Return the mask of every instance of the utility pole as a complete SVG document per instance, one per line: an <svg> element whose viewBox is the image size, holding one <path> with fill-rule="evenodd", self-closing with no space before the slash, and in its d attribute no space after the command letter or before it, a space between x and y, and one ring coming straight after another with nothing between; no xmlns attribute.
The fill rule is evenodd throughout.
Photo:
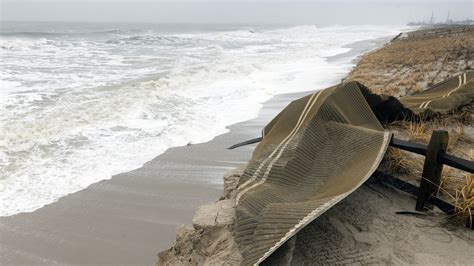
<svg viewBox="0 0 474 266"><path fill-rule="evenodd" d="M434 24L434 12L432 11L431 17L429 23L430 25Z"/></svg>

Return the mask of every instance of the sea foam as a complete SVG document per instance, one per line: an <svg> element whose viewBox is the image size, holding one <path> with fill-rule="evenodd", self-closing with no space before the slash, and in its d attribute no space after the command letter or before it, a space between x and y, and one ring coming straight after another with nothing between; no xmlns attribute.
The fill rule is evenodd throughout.
<svg viewBox="0 0 474 266"><path fill-rule="evenodd" d="M110 178L115 174L134 169L172 147L208 141L218 135L228 131L226 126L256 117L263 103L276 94L311 90L325 87L338 82L351 69L353 57L331 62L326 57L350 51L345 46L356 41L368 40L398 34L400 27L365 26L351 27L331 27L300 26L288 28L245 28L211 31L176 32L151 29L136 29L124 31L118 29L93 32L42 34L7 34L0 41L0 77L2 84L0 107L0 216L33 211L66 195L81 190L96 182ZM222 181L209 179L200 182L220 183ZM189 180L179 180L183 182L196 182Z"/></svg>

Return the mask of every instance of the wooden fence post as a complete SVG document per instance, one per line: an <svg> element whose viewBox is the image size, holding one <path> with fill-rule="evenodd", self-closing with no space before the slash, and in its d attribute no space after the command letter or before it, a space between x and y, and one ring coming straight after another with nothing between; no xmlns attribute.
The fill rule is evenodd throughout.
<svg viewBox="0 0 474 266"><path fill-rule="evenodd" d="M448 143L448 138L449 140L448 132L443 130L435 130L432 134L427 150L424 164L423 169L422 178L420 184L416 206L416 211L421 211L425 210L425 206L428 202L431 196L436 196L440 183L441 175L443 164L437 162L437 155L441 152L445 153Z"/></svg>

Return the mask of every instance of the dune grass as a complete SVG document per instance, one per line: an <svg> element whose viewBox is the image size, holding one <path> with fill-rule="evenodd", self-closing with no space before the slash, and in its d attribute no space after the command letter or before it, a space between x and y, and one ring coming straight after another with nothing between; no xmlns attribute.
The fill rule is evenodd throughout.
<svg viewBox="0 0 474 266"><path fill-rule="evenodd" d="M351 72L348 79L357 80L370 88L377 93L383 93L398 97L411 94L418 92L431 85L441 81L455 74L465 70L474 68L473 62L474 48L474 34L470 32L456 36L435 38L419 39L393 42L373 52L368 54L362 58L353 72Z"/></svg>
<svg viewBox="0 0 474 266"><path fill-rule="evenodd" d="M348 80L356 80L364 84L375 92L399 97L416 93L421 91L428 87L452 76L474 68L473 58L474 52L474 32L470 32L454 36L434 37L419 39L393 42L364 56L359 62L357 66L349 75ZM428 144L433 130L442 129L449 131L448 152L459 157L473 159L474 136L472 104L467 110L448 116L430 120L412 121L405 120L386 125L388 129L394 131L397 137L419 143ZM439 193L456 206L455 220L464 220L474 212L474 175L444 165ZM389 148L386 158L388 169L393 175L402 175L416 182L420 182L425 157L393 148Z"/></svg>

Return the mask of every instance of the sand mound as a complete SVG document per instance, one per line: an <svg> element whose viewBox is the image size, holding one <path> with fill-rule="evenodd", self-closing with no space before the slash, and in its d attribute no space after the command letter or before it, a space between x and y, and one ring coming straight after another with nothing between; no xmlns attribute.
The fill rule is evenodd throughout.
<svg viewBox="0 0 474 266"><path fill-rule="evenodd" d="M230 172L224 176L224 194L222 198L216 202L201 206L197 211L193 219L193 227L190 227L182 225L177 228L176 239L171 248L159 253L159 262L155 265L239 265L242 261L242 257L234 237L233 230L233 225L235 221L235 189L243 172L245 165Z"/></svg>

